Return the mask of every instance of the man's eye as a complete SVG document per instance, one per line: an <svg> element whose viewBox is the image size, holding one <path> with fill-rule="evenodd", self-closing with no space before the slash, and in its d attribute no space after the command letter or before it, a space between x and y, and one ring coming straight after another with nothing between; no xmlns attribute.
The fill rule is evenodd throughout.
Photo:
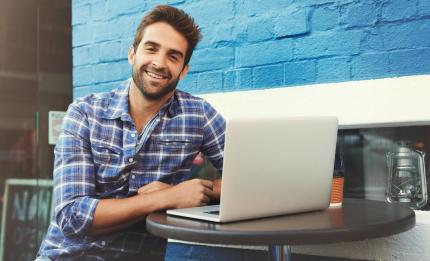
<svg viewBox="0 0 430 261"><path fill-rule="evenodd" d="M146 48L146 51L151 52L155 52L155 48L148 47L150 48Z"/></svg>
<svg viewBox="0 0 430 261"><path fill-rule="evenodd" d="M170 58L172 61L177 61L178 59L178 57L174 55L171 55Z"/></svg>

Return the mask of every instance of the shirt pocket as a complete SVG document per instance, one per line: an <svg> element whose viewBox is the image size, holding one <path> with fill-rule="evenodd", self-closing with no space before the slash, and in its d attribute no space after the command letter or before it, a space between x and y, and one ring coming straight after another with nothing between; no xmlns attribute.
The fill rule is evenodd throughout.
<svg viewBox="0 0 430 261"><path fill-rule="evenodd" d="M97 165L103 165L107 166L116 165L120 165L121 163L121 150L117 148L103 144L95 144L93 145L92 146L92 150L94 163Z"/></svg>

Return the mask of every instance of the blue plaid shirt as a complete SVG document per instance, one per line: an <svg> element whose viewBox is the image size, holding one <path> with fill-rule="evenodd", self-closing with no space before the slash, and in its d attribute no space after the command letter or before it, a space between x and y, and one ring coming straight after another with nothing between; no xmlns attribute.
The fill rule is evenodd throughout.
<svg viewBox="0 0 430 261"><path fill-rule="evenodd" d="M145 127L141 134L137 133L136 128L129 114L129 82L109 93L93 94L77 100L71 104L63 121L63 129L55 149L54 178L54 190L55 210L49 229L39 251L41 256L71 260L82 260L94 254L94 260L102 260L116 252L123 253L139 253L148 240L142 224L138 228L134 227L102 237L91 237L88 232L93 220L95 209L100 199L109 198L125 198L136 194L138 189L144 185L154 181L176 184L187 179L193 160L200 150L218 170L222 168L224 143L225 121L206 101L181 91L177 90L174 95Z"/></svg>

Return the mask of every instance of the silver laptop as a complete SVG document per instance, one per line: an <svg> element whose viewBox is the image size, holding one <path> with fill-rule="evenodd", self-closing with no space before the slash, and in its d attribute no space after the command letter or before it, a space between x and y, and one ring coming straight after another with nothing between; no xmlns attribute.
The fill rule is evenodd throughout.
<svg viewBox="0 0 430 261"><path fill-rule="evenodd" d="M232 118L227 120L220 205L213 205L191 208L167 210L167 214L172 215L216 222L227 222L271 216L326 209L329 205L336 144L338 122L336 117L295 117L293 118Z"/></svg>

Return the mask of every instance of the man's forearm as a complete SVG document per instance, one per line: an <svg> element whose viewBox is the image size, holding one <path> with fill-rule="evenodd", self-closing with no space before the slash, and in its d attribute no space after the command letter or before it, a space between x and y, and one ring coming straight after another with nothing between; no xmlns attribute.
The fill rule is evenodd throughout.
<svg viewBox="0 0 430 261"><path fill-rule="evenodd" d="M137 195L132 197L121 199L104 199L100 200L95 211L93 222L89 232L93 235L97 235L104 234L120 230L138 222L143 221L146 216L152 212L168 208L169 206L167 198L161 196L159 192L155 192L147 195Z"/></svg>

